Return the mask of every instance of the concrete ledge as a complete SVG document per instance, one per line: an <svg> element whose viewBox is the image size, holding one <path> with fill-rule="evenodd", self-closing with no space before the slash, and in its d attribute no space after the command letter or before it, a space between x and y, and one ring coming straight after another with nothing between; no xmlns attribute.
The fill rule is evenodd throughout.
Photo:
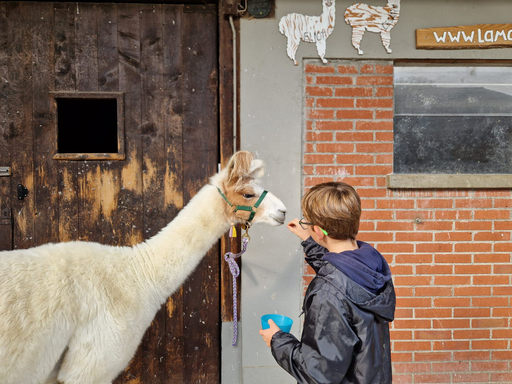
<svg viewBox="0 0 512 384"><path fill-rule="evenodd" d="M392 189L505 189L512 188L512 174L388 174L386 178L387 184L387 188Z"/></svg>

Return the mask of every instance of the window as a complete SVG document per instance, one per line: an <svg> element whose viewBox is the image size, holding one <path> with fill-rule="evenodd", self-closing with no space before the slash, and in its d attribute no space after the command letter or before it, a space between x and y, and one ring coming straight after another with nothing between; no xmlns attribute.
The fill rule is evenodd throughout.
<svg viewBox="0 0 512 384"><path fill-rule="evenodd" d="M124 132L123 103L122 94L114 93L56 93L52 94L55 103L56 115L57 146L54 159L80 160L84 159L99 160L103 159L110 160L119 160L125 158L124 149Z"/></svg>
<svg viewBox="0 0 512 384"><path fill-rule="evenodd" d="M395 66L394 79L395 112L394 117L394 175L443 175L443 177L429 177L431 187L462 187L453 181L465 179L463 186L475 187L474 183L467 183L467 175L479 175L480 179L488 180L481 187L507 187L503 182L503 176L497 185L488 185L489 175L506 175L512 173L512 67L498 66L457 66L440 65L436 66ZM445 181L439 185L432 184L432 180L440 180L444 177Z"/></svg>

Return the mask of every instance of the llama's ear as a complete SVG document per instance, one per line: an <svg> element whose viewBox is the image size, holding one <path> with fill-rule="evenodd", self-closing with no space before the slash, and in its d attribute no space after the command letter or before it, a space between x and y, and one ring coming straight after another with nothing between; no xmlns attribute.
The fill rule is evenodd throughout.
<svg viewBox="0 0 512 384"><path fill-rule="evenodd" d="M265 171L264 167L264 163L262 160L258 159L254 159L251 164L250 170L250 174L252 178L259 178L263 176Z"/></svg>
<svg viewBox="0 0 512 384"><path fill-rule="evenodd" d="M254 158L251 152L245 151L239 151L234 154L230 160L228 164L228 182L236 182L236 180L250 176L251 170L251 166Z"/></svg>

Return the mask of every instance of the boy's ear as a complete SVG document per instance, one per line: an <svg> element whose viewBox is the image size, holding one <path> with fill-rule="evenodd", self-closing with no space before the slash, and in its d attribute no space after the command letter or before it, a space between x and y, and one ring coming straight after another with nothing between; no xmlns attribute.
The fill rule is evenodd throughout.
<svg viewBox="0 0 512 384"><path fill-rule="evenodd" d="M313 230L316 234L318 236L319 240L321 240L326 236L321 229L321 228L315 225L313 225Z"/></svg>

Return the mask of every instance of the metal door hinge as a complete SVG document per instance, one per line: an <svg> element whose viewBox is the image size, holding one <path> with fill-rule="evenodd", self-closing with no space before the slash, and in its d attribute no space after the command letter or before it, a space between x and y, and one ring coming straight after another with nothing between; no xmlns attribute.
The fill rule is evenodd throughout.
<svg viewBox="0 0 512 384"><path fill-rule="evenodd" d="M5 176L10 176L11 174L11 167L7 166L0 166L0 177Z"/></svg>

